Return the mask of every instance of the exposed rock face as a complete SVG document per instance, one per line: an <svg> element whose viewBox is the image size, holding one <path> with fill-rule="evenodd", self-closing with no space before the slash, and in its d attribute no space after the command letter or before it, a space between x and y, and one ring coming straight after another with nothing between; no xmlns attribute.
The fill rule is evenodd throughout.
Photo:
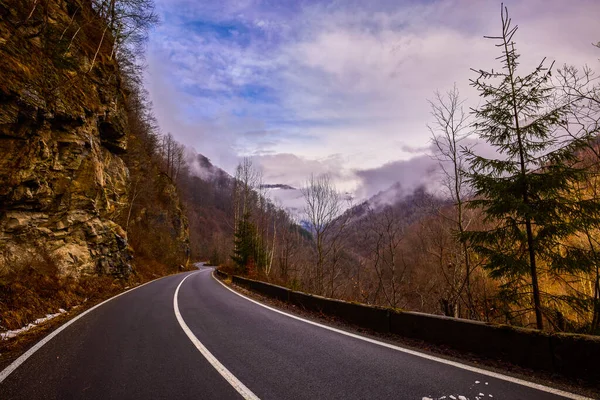
<svg viewBox="0 0 600 400"><path fill-rule="evenodd" d="M35 18L26 19L32 2L10 1L0 4L0 271L9 269L31 254L43 250L54 256L63 273L99 273L128 274L131 252L125 231L114 220L127 204L128 171L120 155L126 151L128 128L118 65L108 57L110 47L101 49L100 55L90 70L94 47L100 42L97 32L81 32L89 43L73 41L71 48L59 47L54 37L71 24L85 26L83 18L92 18L88 3L69 1L49 1L44 11L48 16L41 25ZM2 4L13 3L15 7Z"/></svg>

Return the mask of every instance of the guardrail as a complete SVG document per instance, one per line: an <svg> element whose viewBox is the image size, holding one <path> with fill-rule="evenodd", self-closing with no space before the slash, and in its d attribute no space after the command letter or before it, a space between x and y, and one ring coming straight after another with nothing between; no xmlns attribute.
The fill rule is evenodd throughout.
<svg viewBox="0 0 600 400"><path fill-rule="evenodd" d="M236 276L231 276L216 269L216 274L222 278L230 277L233 283L272 298L302 307L307 310L337 317L349 323L378 332L389 333L451 347L455 349L509 362L520 366L543 370L584 379L600 380L600 337L586 335L542 332L535 330L415 312L403 312L385 308L343 301L291 290L280 286Z"/></svg>

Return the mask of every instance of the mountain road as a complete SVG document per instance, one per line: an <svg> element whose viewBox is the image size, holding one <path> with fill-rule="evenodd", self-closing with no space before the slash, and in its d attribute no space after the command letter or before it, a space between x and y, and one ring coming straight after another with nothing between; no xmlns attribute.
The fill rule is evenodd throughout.
<svg viewBox="0 0 600 400"><path fill-rule="evenodd" d="M38 346L0 373L0 399L270 399L360 399L471 400L584 398L579 396L428 356L329 327L278 311L237 294L214 278L210 267L201 266L198 271L169 276L144 285L112 299L75 320L44 344Z"/></svg>

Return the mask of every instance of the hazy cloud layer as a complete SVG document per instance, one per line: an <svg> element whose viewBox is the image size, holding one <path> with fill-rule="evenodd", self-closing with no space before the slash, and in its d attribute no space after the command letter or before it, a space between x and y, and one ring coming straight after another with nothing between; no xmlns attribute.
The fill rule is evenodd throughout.
<svg viewBox="0 0 600 400"><path fill-rule="evenodd" d="M475 75L469 68L498 68L496 48L483 35L498 34L500 3L495 1L447 0L434 1L354 0L335 2L323 1L225 0L216 2L191 0L157 0L163 23L151 36L147 82L161 127L231 173L240 156L252 155L264 171L265 181L299 186L310 173L330 173L343 190L354 191L358 197L370 196L399 181L404 188L430 180L433 162L426 154L429 148L429 133L425 125L430 119L427 101L435 90L447 90L455 83L473 106L479 101L467 81ZM597 0L529 0L505 2L520 30L516 38L523 68L531 67L545 57L557 62L597 66L600 52L590 44L600 40L597 26L600 4Z"/></svg>

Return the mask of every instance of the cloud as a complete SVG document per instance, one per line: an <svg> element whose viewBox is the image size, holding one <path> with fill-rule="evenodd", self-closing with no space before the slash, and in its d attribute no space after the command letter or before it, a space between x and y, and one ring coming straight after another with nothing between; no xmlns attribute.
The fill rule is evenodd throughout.
<svg viewBox="0 0 600 400"><path fill-rule="evenodd" d="M267 190L266 194L274 203L274 204L287 210L293 218L300 220L304 216L305 201L301 189L296 188L292 189L271 189Z"/></svg>
<svg viewBox="0 0 600 400"><path fill-rule="evenodd" d="M371 195L398 181L406 187L430 180L428 159L429 133L425 125L431 121L427 99L433 97L433 91L450 89L455 82L470 106L476 106L479 99L468 83L476 74L469 68L498 68L497 49L483 35L496 35L500 28L498 1L444 0L402 2L387 0L329 2L312 0L283 1L235 0L204 2L192 0L158 0L158 9L164 23L150 36L148 85L161 128L173 133L177 139L206 155L218 165L232 173L240 156L253 155L271 182L298 185L311 173L329 172L342 189L356 191L357 197ZM544 57L564 63L597 65L600 54L590 43L599 41L595 18L600 12L600 3L595 0L530 0L506 2L514 22L521 26L516 38L523 72L534 66Z"/></svg>
<svg viewBox="0 0 600 400"><path fill-rule="evenodd" d="M360 184L356 191L358 198L369 198L379 193L386 192L386 197L384 201L391 202L397 197L407 195L413 193L416 188L424 187L436 192L439 187L439 179L438 177L439 165L437 161L428 155L422 155L410 159L391 162L377 168L355 171L356 175L360 180Z"/></svg>
<svg viewBox="0 0 600 400"><path fill-rule="evenodd" d="M344 160L340 155L335 154L323 159L308 159L293 154L285 153L257 156L252 158L254 163L263 173L263 182L270 184L286 184L298 188L303 187L311 174L319 175L324 174L328 174L333 180L337 181L340 190L347 190L355 185L355 178L354 173L343 168Z"/></svg>

